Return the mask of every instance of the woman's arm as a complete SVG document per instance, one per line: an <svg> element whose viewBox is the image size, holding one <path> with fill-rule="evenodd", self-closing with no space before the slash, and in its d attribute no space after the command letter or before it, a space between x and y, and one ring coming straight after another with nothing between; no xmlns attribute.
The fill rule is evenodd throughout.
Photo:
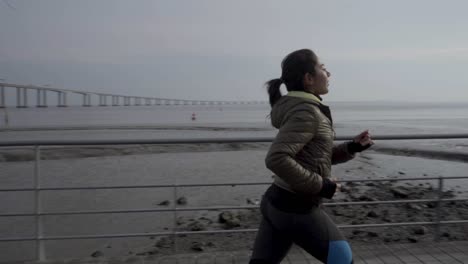
<svg viewBox="0 0 468 264"><path fill-rule="evenodd" d="M374 144L371 138L369 131L365 130L354 138L352 141L339 144L333 147L332 160L332 164L336 164L343 163L350 160L355 157L355 153L364 151L365 150Z"/></svg>
<svg viewBox="0 0 468 264"><path fill-rule="evenodd" d="M334 145L332 155L332 165L333 165L346 162L354 158L356 153L352 153L349 149L349 142L345 142L343 143Z"/></svg>

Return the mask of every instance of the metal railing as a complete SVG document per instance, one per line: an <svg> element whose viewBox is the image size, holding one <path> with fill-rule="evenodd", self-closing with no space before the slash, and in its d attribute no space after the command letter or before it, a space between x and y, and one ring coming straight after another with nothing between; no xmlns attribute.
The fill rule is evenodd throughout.
<svg viewBox="0 0 468 264"><path fill-rule="evenodd" d="M251 209L259 208L259 205L245 206L218 206L181 208L176 206L177 195L179 188L194 187L237 186L268 185L272 182L239 182L204 184L178 184L176 179L174 184L122 186L89 187L59 187L49 188L40 186L40 172L41 146L99 145L122 145L145 144L189 144L212 143L238 143L261 142L271 142L274 138L216 138L212 139L185 139L163 140L91 140L69 141L65 140L21 141L14 141L0 142L0 147L33 146L35 154L34 171L34 188L0 189L0 192L17 192L30 191L35 193L35 202L34 213L8 213L0 214L0 217L24 217L28 216L35 217L36 233L35 237L0 237L0 242L27 241L36 241L36 259L40 261L45 260L45 249L43 241L50 240L88 239L157 236L174 236L174 250L178 250L176 239L178 235L254 232L258 229L213 230L195 231L177 231L175 222L177 218L177 212L184 211ZM123 189L137 189L139 188L173 188L173 196L174 202L172 208L152 208L125 210L99 210L77 211L43 212L40 193L46 191L96 190ZM145 212L174 212L174 222L172 231L164 232L92 235L52 236L44 236L42 217L53 215L71 215L125 213L141 213ZM442 221L441 208L443 202L468 201L468 199L459 198L443 199L443 188L445 180L462 179L468 179L468 175L459 177L435 177L413 178L368 179L352 180L342 180L341 183L362 182L389 182L423 180L438 180L438 195L436 199L398 200L376 201L343 202L323 203L326 206L362 205L421 203L436 203L436 214L435 221L427 222L406 222L374 224L338 225L339 228L393 227L398 226L423 225L435 225L435 241L439 239L440 225L468 223L468 220L460 220ZM406 140L429 139L453 139L468 138L468 134L456 134L434 135L425 134L423 135L399 135L373 136L373 140ZM336 137L337 141L349 140L349 137Z"/></svg>

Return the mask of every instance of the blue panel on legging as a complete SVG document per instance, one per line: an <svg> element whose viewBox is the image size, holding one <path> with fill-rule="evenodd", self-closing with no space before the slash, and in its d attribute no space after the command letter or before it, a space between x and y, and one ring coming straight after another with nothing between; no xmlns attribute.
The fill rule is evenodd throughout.
<svg viewBox="0 0 468 264"><path fill-rule="evenodd" d="M343 240L338 240L340 241L330 241L329 244L328 256L327 260L327 264L351 264L352 262L352 252L350 247L347 241Z"/></svg>

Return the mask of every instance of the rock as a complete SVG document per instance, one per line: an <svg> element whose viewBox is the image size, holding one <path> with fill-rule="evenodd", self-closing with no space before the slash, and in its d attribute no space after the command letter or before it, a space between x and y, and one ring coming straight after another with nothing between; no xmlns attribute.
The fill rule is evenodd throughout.
<svg viewBox="0 0 468 264"><path fill-rule="evenodd" d="M159 251L156 249L151 249L151 250L143 252L136 253L135 255L138 256L147 256L156 255Z"/></svg>
<svg viewBox="0 0 468 264"><path fill-rule="evenodd" d="M369 211L367 215L368 217L377 218L379 215L374 211Z"/></svg>
<svg viewBox="0 0 468 264"><path fill-rule="evenodd" d="M399 171L398 174L402 175L406 175L407 174L401 171Z"/></svg>
<svg viewBox="0 0 468 264"><path fill-rule="evenodd" d="M204 251L204 244L200 242L193 242L191 248L192 250L199 251L199 252Z"/></svg>
<svg viewBox="0 0 468 264"><path fill-rule="evenodd" d="M90 255L94 258L100 257L104 255L103 254L101 251L96 251L94 252Z"/></svg>
<svg viewBox="0 0 468 264"><path fill-rule="evenodd" d="M230 220L234 217L232 213L228 211L227 211L220 213L218 218L219 222L220 223L224 223Z"/></svg>
<svg viewBox="0 0 468 264"><path fill-rule="evenodd" d="M342 193L350 193L351 192L351 188L350 188L346 186L342 186L340 190Z"/></svg>
<svg viewBox="0 0 468 264"><path fill-rule="evenodd" d="M364 185L371 187L375 187L377 185L373 182L368 182Z"/></svg>
<svg viewBox="0 0 468 264"><path fill-rule="evenodd" d="M351 232L355 235L356 235L360 234L365 232L361 230L354 230Z"/></svg>
<svg viewBox="0 0 468 264"><path fill-rule="evenodd" d="M177 199L177 204L180 205L186 205L187 203L187 198L185 197L181 197Z"/></svg>
<svg viewBox="0 0 468 264"><path fill-rule="evenodd" d="M443 232L442 235L442 237L447 237L447 238L451 237L450 233L446 232Z"/></svg>
<svg viewBox="0 0 468 264"><path fill-rule="evenodd" d="M248 198L247 197L246 202L247 204L254 205L259 205L259 201L257 200L255 200Z"/></svg>
<svg viewBox="0 0 468 264"><path fill-rule="evenodd" d="M188 228L192 231L199 231L206 230L206 226L201 223L197 221L194 222L190 223L188 226Z"/></svg>
<svg viewBox="0 0 468 264"><path fill-rule="evenodd" d="M421 211L422 209L419 205L411 204L407 204L406 206L407 208L412 210Z"/></svg>
<svg viewBox="0 0 468 264"><path fill-rule="evenodd" d="M157 205L165 206L168 206L170 203L170 201L168 200L166 200L161 202Z"/></svg>
<svg viewBox="0 0 468 264"><path fill-rule="evenodd" d="M170 239L166 237L162 237L161 239L160 237L160 240L156 242L154 246L158 248L171 248L173 243L174 242Z"/></svg>
<svg viewBox="0 0 468 264"><path fill-rule="evenodd" d="M423 214L424 216L429 218L433 216L434 215L430 212L424 212Z"/></svg>
<svg viewBox="0 0 468 264"><path fill-rule="evenodd" d="M392 220L387 216L385 216L381 219L385 222L392 222Z"/></svg>
<svg viewBox="0 0 468 264"><path fill-rule="evenodd" d="M206 246L210 247L214 247L216 245L212 242L210 241L206 243Z"/></svg>
<svg viewBox="0 0 468 264"><path fill-rule="evenodd" d="M185 223L183 219L182 218L178 218L176 222L177 225L179 226L184 224Z"/></svg>
<svg viewBox="0 0 468 264"><path fill-rule="evenodd" d="M209 224L214 223L212 222L214 221L209 218L202 216L204 217L201 217L198 219L206 222Z"/></svg>
<svg viewBox="0 0 468 264"><path fill-rule="evenodd" d="M370 197L364 194L364 195L359 196L358 200L359 199L361 201L370 201L374 200Z"/></svg>
<svg viewBox="0 0 468 264"><path fill-rule="evenodd" d="M413 233L417 235L423 235L427 233L427 228L423 226L421 226L413 228Z"/></svg>
<svg viewBox="0 0 468 264"><path fill-rule="evenodd" d="M418 239L414 237L408 237L407 240L412 243L417 243L418 241Z"/></svg>
<svg viewBox="0 0 468 264"><path fill-rule="evenodd" d="M343 214L340 210L336 209L332 209L332 211L333 215L338 216L342 216Z"/></svg>
<svg viewBox="0 0 468 264"><path fill-rule="evenodd" d="M223 212L219 215L219 221L220 223L224 223L227 227L228 228L239 227L240 225L240 221L238 217L233 215L231 212L227 211Z"/></svg>
<svg viewBox="0 0 468 264"><path fill-rule="evenodd" d="M378 233L376 232L369 231L368 233L367 231L367 236L372 237L378 237Z"/></svg>
<svg viewBox="0 0 468 264"><path fill-rule="evenodd" d="M408 192L400 187L394 187L390 189L390 192L393 193L394 197L397 198L408 198L409 194Z"/></svg>

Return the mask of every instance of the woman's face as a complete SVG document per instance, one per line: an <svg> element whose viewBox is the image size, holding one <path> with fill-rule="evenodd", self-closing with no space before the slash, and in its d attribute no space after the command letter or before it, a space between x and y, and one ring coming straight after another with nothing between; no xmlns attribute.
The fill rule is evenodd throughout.
<svg viewBox="0 0 468 264"><path fill-rule="evenodd" d="M314 77L311 73L306 73L304 77L304 85L307 91L314 94L319 95L323 95L328 93L329 79L331 75L327 70L325 67L325 65L320 62L316 64L315 69L316 73Z"/></svg>

